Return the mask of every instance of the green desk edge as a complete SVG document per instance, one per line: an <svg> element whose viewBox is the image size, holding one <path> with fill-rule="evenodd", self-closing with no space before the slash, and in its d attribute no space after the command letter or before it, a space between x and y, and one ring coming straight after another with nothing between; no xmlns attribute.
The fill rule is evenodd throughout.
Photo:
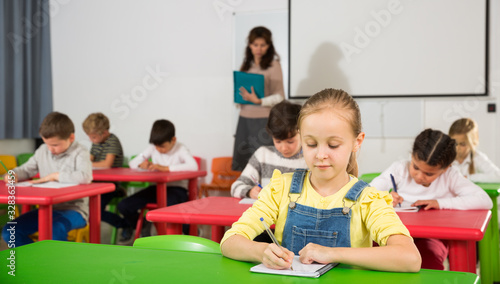
<svg viewBox="0 0 500 284"><path fill-rule="evenodd" d="M219 254L194 252L188 252L109 245L65 242L48 240L27 245L15 249L15 276L9 275L8 259L11 249L0 251L0 283L157 283L161 282L170 283L278 283L418 283L480 283L479 277L475 274L464 272L429 270L424 269L417 273L399 273L365 270L346 265L339 265L317 279L309 278L252 273L248 270L256 263L241 262L226 258Z"/></svg>

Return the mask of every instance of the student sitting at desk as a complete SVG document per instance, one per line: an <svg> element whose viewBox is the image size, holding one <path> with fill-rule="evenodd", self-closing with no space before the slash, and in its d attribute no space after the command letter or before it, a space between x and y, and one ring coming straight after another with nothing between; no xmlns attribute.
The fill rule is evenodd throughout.
<svg viewBox="0 0 500 284"><path fill-rule="evenodd" d="M417 136L414 143L410 162L406 160L395 162L379 176L369 184L379 190L387 191L396 186L397 191L391 191L394 206L406 200L414 206L422 206L423 210L434 209L458 209L463 210L492 209L492 201L484 190L465 178L456 168L450 166L455 159L456 155L455 140L438 130L426 129ZM436 239L414 239L422 257L422 268L444 270L443 262L448 254L448 247L443 241ZM391 178L391 173L394 178L394 187Z"/></svg>
<svg viewBox="0 0 500 284"><path fill-rule="evenodd" d="M13 178L17 181L26 180L39 173L41 178L30 182L39 183L51 181L57 181L63 183L89 184L92 180L92 169L89 152L86 148L75 141L74 124L67 115L53 111L45 117L39 129L39 133L44 142L27 162L13 170L15 174ZM67 240L67 233L72 230L85 227L88 219L88 198L83 198L53 205L53 240ZM38 231L38 209L23 214L13 221L17 223L15 229L15 247L20 246L34 242L28 236ZM3 240L8 240L11 232L7 231L9 226L4 226L2 234ZM4 181L8 181L9 177L5 174Z"/></svg>
<svg viewBox="0 0 500 284"><path fill-rule="evenodd" d="M256 201L225 234L221 242L221 250L224 256L243 261L262 262L267 268L284 269L290 268L294 254L299 255L301 263L342 263L377 270L412 272L419 271L421 263L420 256L407 229L402 223L391 206L392 198L388 192L379 191L356 178L358 172L356 155L366 135L361 131L361 119L359 107L352 97L342 90L326 89L309 98L301 110L298 123L304 157L309 168L289 173L283 174L276 170L269 184L263 188ZM282 246L252 240L264 231L264 227L260 220L261 216L267 225L275 224L276 239ZM372 240L376 241L381 247L372 247Z"/></svg>
<svg viewBox="0 0 500 284"><path fill-rule="evenodd" d="M463 175L475 182L500 182L500 169L483 153L476 149L479 143L478 127L475 121L469 118L462 118L455 121L451 126L449 130L449 136L457 142L457 156L452 165L458 168Z"/></svg>
<svg viewBox="0 0 500 284"><path fill-rule="evenodd" d="M307 166L301 152L300 138L297 127L297 121L301 106L287 101L282 101L271 109L266 129L273 140L274 146L262 146L253 154L239 178L231 185L231 192L232 196L240 198L250 197L256 199L261 189L260 185L267 185L271 179L274 169L278 169L282 172L291 172L298 168L306 168Z"/></svg>
<svg viewBox="0 0 500 284"><path fill-rule="evenodd" d="M122 167L124 158L122 146L117 136L109 132L110 124L109 119L102 113L92 113L86 118L82 124L83 129L88 136L92 144L90 152L90 159L94 168L115 168ZM106 207L113 198L118 197L123 197L127 194L117 181L115 184L115 191L107 193L101 195L101 220L117 228L123 228L127 226L127 224L123 218L113 213L106 210Z"/></svg>
<svg viewBox="0 0 500 284"><path fill-rule="evenodd" d="M152 144L140 154L130 161L129 165L131 169L142 169L152 171L172 172L177 171L194 171L198 169L198 165L196 161L185 146L177 141L175 135L175 127L170 121L162 119L154 122L151 132L149 142ZM122 200L118 205L118 209L129 225L122 231L121 242L127 242L133 237L133 230L139 217L139 210L145 207L147 203L157 203L156 186L155 184ZM188 185L187 180L167 183L167 206L173 205L188 201L188 193L187 189ZM149 159L153 160L150 163Z"/></svg>

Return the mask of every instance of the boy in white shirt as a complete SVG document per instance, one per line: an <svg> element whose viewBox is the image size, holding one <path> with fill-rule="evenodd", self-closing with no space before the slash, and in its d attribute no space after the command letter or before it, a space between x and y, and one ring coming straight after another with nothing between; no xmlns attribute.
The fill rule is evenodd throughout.
<svg viewBox="0 0 500 284"><path fill-rule="evenodd" d="M154 122L151 132L149 142L152 144L139 155L129 162L130 168L135 169L139 168L151 171L161 171L165 172L174 171L194 171L198 169L197 163L186 147L177 141L175 135L175 127L170 121L161 119ZM153 185L122 200L118 205L118 209L128 223L128 227L124 228L122 232L121 242L127 242L132 237L134 228L139 217L139 210L145 207L147 203L156 203L156 185ZM167 183L167 206L173 205L184 202L188 200L188 180L183 180L174 182Z"/></svg>

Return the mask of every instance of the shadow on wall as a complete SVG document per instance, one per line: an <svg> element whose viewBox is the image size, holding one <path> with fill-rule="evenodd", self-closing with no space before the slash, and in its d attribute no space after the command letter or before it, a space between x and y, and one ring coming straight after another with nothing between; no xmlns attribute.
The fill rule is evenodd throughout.
<svg viewBox="0 0 500 284"><path fill-rule="evenodd" d="M326 88L331 88L342 89L350 94L350 87L347 78L339 66L339 61L342 59L343 55L339 47L329 42L324 42L316 50L311 59L308 72L308 76L300 82L295 93L297 96L310 96Z"/></svg>

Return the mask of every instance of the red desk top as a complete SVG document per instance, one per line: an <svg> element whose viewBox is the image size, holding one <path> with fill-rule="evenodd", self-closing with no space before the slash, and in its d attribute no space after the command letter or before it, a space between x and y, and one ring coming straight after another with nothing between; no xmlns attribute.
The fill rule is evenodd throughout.
<svg viewBox="0 0 500 284"><path fill-rule="evenodd" d="M425 238L435 238L457 240L467 240L480 241L483 237L485 231L491 216L491 210L486 210L421 210L415 213L405 212L398 212L399 217L408 229L412 237Z"/></svg>
<svg viewBox="0 0 500 284"><path fill-rule="evenodd" d="M114 191L115 185L111 183L91 183L93 184L79 185L62 188L25 187L15 187L15 203L18 204L47 205L59 203L81 198ZM0 203L8 203L8 197L12 194L9 194L7 186L3 181L0 181Z"/></svg>
<svg viewBox="0 0 500 284"><path fill-rule="evenodd" d="M193 171L171 172L145 171L136 170L128 168L114 168L110 169L105 169L93 170L93 181L123 181L152 182L169 182L206 176L206 171Z"/></svg>
<svg viewBox="0 0 500 284"><path fill-rule="evenodd" d="M482 239L491 215L490 210L422 210L418 212L397 212L402 221L409 230L413 237L426 238L436 238L458 240L469 240L478 241ZM147 214L147 220L155 222L161 222L202 224L224 226L228 226L237 221L244 211L252 205L246 204L239 204L240 199L229 197L209 197L150 211Z"/></svg>
<svg viewBox="0 0 500 284"><path fill-rule="evenodd" d="M150 211L147 214L147 220L155 222L190 223L195 224L203 224L225 226L229 226L240 218L243 212L251 206L250 204L239 204L240 199L229 197L206 197L208 198L199 199Z"/></svg>

